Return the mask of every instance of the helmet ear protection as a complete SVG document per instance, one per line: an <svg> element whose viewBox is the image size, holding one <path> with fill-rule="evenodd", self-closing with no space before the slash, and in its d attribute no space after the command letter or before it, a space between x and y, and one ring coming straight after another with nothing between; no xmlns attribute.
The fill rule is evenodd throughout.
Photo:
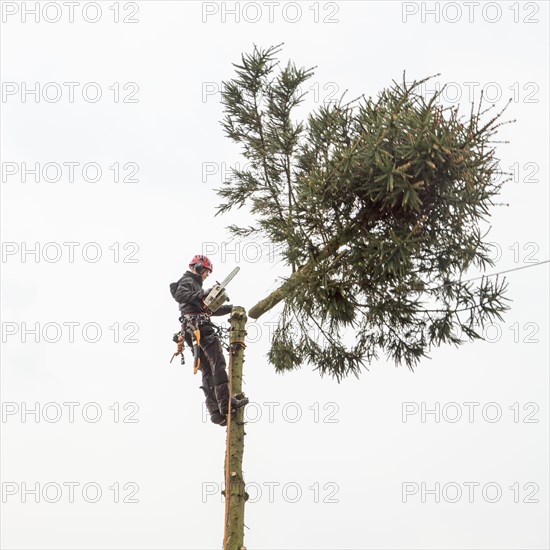
<svg viewBox="0 0 550 550"><path fill-rule="evenodd" d="M195 270L198 274L202 274L202 273L204 270L204 265L202 261L200 261L193 265Z"/></svg>
<svg viewBox="0 0 550 550"><path fill-rule="evenodd" d="M209 272L213 272L213 267L211 262L207 256L201 255L195 255L189 264L189 267L193 268L198 274L203 274L204 270L208 270Z"/></svg>

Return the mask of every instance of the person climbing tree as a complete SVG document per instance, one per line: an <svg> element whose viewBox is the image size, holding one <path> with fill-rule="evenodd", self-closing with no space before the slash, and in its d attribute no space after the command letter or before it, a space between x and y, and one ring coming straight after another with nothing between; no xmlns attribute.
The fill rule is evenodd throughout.
<svg viewBox="0 0 550 550"><path fill-rule="evenodd" d="M231 313L233 306L229 304L223 305L214 312L210 311L203 301L211 291L203 289L203 281L213 272L213 265L209 258L203 255L195 255L189 263L189 270L176 282L170 284L170 290L173 297L179 304L180 313L181 331L179 335L191 348L196 347L198 354L198 360L196 366L202 373L202 389L205 395L205 402L212 422L223 426L227 426L227 418L229 394L228 378L223 350L218 334L218 328L210 319L211 315L220 316ZM250 401L246 398L240 399L232 397L231 401L232 411L242 407Z"/></svg>

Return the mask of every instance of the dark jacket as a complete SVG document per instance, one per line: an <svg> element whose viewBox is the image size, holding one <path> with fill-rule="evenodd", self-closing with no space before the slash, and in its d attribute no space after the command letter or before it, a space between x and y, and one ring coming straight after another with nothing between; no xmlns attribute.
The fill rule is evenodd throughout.
<svg viewBox="0 0 550 550"><path fill-rule="evenodd" d="M186 271L182 277L175 283L170 283L170 291L173 297L180 305L180 310L181 314L199 314L204 313L215 316L225 315L231 313L232 305L223 305L214 312L210 312L203 301L211 290L204 290L202 278L199 274L195 274L190 271Z"/></svg>

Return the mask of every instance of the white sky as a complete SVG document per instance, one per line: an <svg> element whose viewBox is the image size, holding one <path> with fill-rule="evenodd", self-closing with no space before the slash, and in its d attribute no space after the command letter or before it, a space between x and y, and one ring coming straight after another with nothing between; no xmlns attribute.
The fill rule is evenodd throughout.
<svg viewBox="0 0 550 550"><path fill-rule="evenodd" d="M469 91L484 88L501 105L514 96L507 115L518 122L503 128L499 153L505 168L517 164L517 181L506 186L489 236L501 254L494 271L548 260L548 2L373 2L227 3L170 1L120 2L98 2L102 13L95 24L96 8L85 3L75 5L72 24L68 5L39 2L40 23L22 13L36 3L2 2L1 48L2 264L2 547L8 549L208 549L221 548L224 504L206 492L223 482L225 431L203 420L202 393L189 365L169 364L178 313L167 286L181 275L190 256L202 250L209 252L219 281L238 263L242 269L229 288L232 302L249 308L288 272L270 257L269 249L238 242L228 252L226 224L247 222L244 212L214 218L221 167L238 160L237 150L221 133L219 95L204 95L232 76L231 64L254 45L285 44L281 59L316 67L310 108L349 89L347 97L374 95L406 71L409 80L441 72L438 82L453 82L467 108ZM510 309L505 320L487 334L492 341L438 349L413 373L380 360L360 377L337 383L306 368L280 377L266 362L270 330L278 312L271 312L249 329L245 388L251 399L243 471L254 503L246 504L246 546L251 549L437 549L548 548L548 265L509 274ZM59 182L21 178L22 163L37 164L78 162L72 184L66 164ZM437 403L444 412L439 422L413 414L402 422L403 402L413 411ZM52 423L20 415L36 403L53 418L59 406L62 417ZM83 181L81 166L97 162L103 174L98 182ZM97 484L103 491L98 503L85 502L81 488L87 483ZM58 343L21 334L36 323L51 341L62 327ZM50 491L22 502L22 483ZM136 503L114 503L116 482L122 499L137 486ZM114 182L114 163L119 163L121 177L129 177L137 164L136 182ZM37 84L52 102L20 92ZM430 493L422 503L421 488L433 489L440 483L440 503ZM83 339L82 325L89 340L98 325L103 332L95 345ZM84 404L89 419L99 407L103 415L96 424L81 417ZM103 97L94 104L82 98L84 87L89 98L100 88ZM79 402L71 424L65 402ZM39 243L39 259L20 252ZM117 402L120 414L136 423L114 422ZM453 424L456 408L448 403L458 403L464 416ZM71 503L67 482L79 483ZM454 484L461 486L463 496L454 504ZM465 483L477 483L472 503ZM470 423L467 402L478 402ZM495 486L503 491L499 501L491 503ZM222 12L237 5L241 18ZM137 23L114 23L117 14ZM413 492L403 503L403 483ZM74 243L74 262L70 262L68 241ZM75 323L74 342L70 342L69 323ZM64 488L58 503L54 501L56 487ZM74 82L74 102L69 102L70 82ZM502 419L488 422L500 409Z"/></svg>

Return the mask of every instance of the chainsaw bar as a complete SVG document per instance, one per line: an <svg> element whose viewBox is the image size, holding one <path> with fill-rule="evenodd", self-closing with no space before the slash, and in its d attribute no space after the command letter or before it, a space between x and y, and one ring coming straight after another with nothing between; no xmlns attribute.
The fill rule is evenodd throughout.
<svg viewBox="0 0 550 550"><path fill-rule="evenodd" d="M229 282L233 279L240 269L240 267L236 267L226 278L223 282L219 284L220 288L222 289L226 288Z"/></svg>

